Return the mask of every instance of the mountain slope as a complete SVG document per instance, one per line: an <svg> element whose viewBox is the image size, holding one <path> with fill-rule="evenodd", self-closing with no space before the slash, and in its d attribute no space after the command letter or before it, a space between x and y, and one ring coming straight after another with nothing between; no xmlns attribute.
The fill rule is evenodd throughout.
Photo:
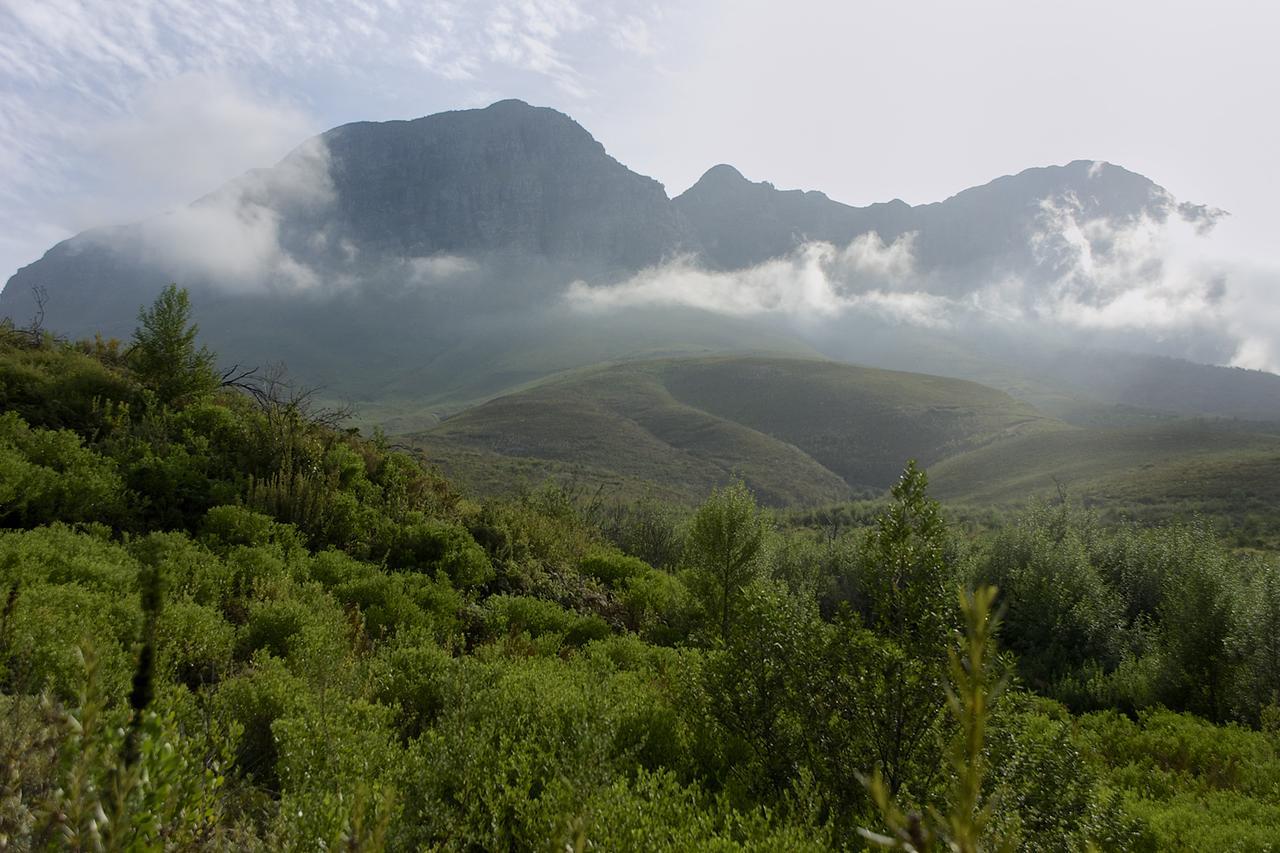
<svg viewBox="0 0 1280 853"><path fill-rule="evenodd" d="M1274 507L1280 499L1280 425L1227 420L1159 418L1135 410L1114 419L1130 426L1072 427L990 388L952 379L856 367L822 360L767 357L704 357L619 364L573 371L467 410L422 433L404 438L472 491L498 495L552 479L626 498L650 493L668 500L695 504L712 488L740 475L768 503L780 506L815 505L881 495L910 457L927 466L933 492L949 503L979 508L1014 508L1064 489L1074 499L1104 507L1112 514L1151 522L1202 515L1225 527L1239 543L1275 541Z"/></svg>
<svg viewBox="0 0 1280 853"><path fill-rule="evenodd" d="M748 357L713 357L632 362L572 372L464 411L410 440L448 468L451 460L461 458L464 464L450 470L478 486L496 479L483 468L503 465L503 459L526 466L550 462L558 466L581 465L584 480L598 480L600 472L610 472L618 483L647 483L692 499L738 474L770 504L813 504L881 491L892 482L909 456L927 464L968 449L1059 425L1006 395L966 382L803 359Z"/></svg>
<svg viewBox="0 0 1280 853"><path fill-rule="evenodd" d="M730 165L717 165L672 203L684 214L707 260L720 269L741 269L787 253L808 241L824 241L843 246L862 233L875 231L887 244L907 233L914 233L913 250L923 272L940 271L961 278L1015 272L1025 275L1038 266L1029 241L1041 222L1045 200L1068 197L1078 203L1081 218L1103 217L1121 223L1146 215L1162 221L1175 214L1195 220L1214 217L1215 212L1193 205L1178 205L1169 193L1148 178L1111 164L1079 160L1064 165L1032 168L963 191L943 201L911 207L900 200L860 207L841 204L818 191L778 190L769 182L751 182Z"/></svg>
<svg viewBox="0 0 1280 853"><path fill-rule="evenodd" d="M1015 506L1037 496L1052 497L1062 488L1074 499L1135 514L1147 520L1189 516L1194 511L1226 522L1238 533L1243 525L1257 523L1275 533L1275 506L1280 500L1280 424L1257 425L1218 421L1189 420L1127 429L1069 429L1018 436L995 447L982 448L944 460L930 470L931 487L940 498L957 504Z"/></svg>

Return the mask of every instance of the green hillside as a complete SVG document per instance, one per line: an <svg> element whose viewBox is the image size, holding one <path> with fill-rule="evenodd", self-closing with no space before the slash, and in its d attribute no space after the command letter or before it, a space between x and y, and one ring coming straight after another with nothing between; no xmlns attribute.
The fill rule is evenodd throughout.
<svg viewBox="0 0 1280 853"><path fill-rule="evenodd" d="M1015 506L1036 495L1051 494L1060 488L1090 503L1129 508L1146 517L1161 517L1194 511L1241 523L1254 513L1271 514L1280 498L1280 426L1260 424L1247 425L1229 421L1195 420L1124 429L1066 429L1019 436L996 447L986 447L947 459L929 470L938 495L954 503Z"/></svg>
<svg viewBox="0 0 1280 853"><path fill-rule="evenodd" d="M903 459L915 458L929 469L939 495L957 506L1013 508L1062 490L1087 503L1105 506L1109 515L1156 521L1204 514L1238 543L1274 543L1280 531L1270 510L1280 499L1280 426L1262 423L1117 414L1094 418L1095 426L1071 426L997 390L965 381L798 358L758 357L704 357L620 363L568 372L464 411L407 440L475 494L499 494L535 487L549 479L628 500L644 494L689 505L712 488L740 475L765 502L778 506L813 506L882 495Z"/></svg>
<svg viewBox="0 0 1280 853"><path fill-rule="evenodd" d="M452 474L480 491L492 491L534 471L573 476L630 491L635 484L652 484L667 495L695 497L739 474L766 502L780 505L821 503L884 490L893 480L903 459L915 458L928 465L952 455L1025 434L1063 427L1002 393L970 382L797 358L713 357L630 362L572 372L462 412L411 440Z"/></svg>

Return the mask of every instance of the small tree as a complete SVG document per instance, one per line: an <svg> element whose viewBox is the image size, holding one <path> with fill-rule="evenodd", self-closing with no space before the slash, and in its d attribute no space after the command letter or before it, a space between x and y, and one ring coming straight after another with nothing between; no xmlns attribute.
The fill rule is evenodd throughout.
<svg viewBox="0 0 1280 853"><path fill-rule="evenodd" d="M172 283L164 289L149 309L140 309L139 326L135 329L131 354L134 368L141 379L154 390L162 401L169 404L210 393L218 384L218 377L214 371L214 355L206 348L195 345L199 327L191 322L189 294Z"/></svg>
<svg viewBox="0 0 1280 853"><path fill-rule="evenodd" d="M814 669L821 673L814 683L815 705L823 711L811 724L821 743L816 762L835 781L857 768L860 757L873 760L890 793L897 796L904 787L917 799L925 799L936 784L939 768L938 733L945 715L942 686L953 615L947 599L956 572L948 555L949 534L938 503L927 496L927 476L911 461L892 490L892 502L878 517L857 557L858 612L839 612L830 639ZM842 779L833 788L847 791L851 786Z"/></svg>
<svg viewBox="0 0 1280 853"><path fill-rule="evenodd" d="M693 517L685 545L685 559L692 572L690 585L701 601L706 613L718 626L720 641L727 639L745 587L762 572L767 523L757 506L750 490L740 481L725 488L715 490Z"/></svg>
<svg viewBox="0 0 1280 853"><path fill-rule="evenodd" d="M1001 617L995 609L996 587L985 587L974 592L959 591L959 604L966 628L948 651L950 679L946 689L947 704L958 724L947 753L953 776L946 815L931 812L928 823L921 815L904 813L894 801L893 790L885 781L878 767L865 783L891 835L859 830L864 839L880 847L924 853L935 850L947 850L956 853L978 853L986 839L994 849L1013 849L1007 838L984 839L992 814L992 800L982 797L986 771L985 740L992 707L1006 687L1006 679L998 671L995 640Z"/></svg>
<svg viewBox="0 0 1280 853"><path fill-rule="evenodd" d="M864 597L863 612L869 627L890 638L912 656L943 657L951 624L947 592L953 581L954 572L947 555L948 532L939 504L927 496L927 475L911 459L891 491L893 501L879 517L861 552L860 583Z"/></svg>
<svg viewBox="0 0 1280 853"><path fill-rule="evenodd" d="M703 672L710 710L723 727L743 743L750 753L739 769L745 771L745 782L757 794L771 798L785 791L806 756L806 740L812 729L804 724L815 699L809 683L813 675L813 656L824 640L825 630L810 602L791 596L783 585L776 581L757 580L744 591L734 628L723 648L710 653Z"/></svg>

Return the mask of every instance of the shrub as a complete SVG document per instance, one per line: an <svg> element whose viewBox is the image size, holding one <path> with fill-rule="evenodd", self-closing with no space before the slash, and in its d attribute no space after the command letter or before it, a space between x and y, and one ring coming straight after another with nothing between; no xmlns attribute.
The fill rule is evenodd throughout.
<svg viewBox="0 0 1280 853"><path fill-rule="evenodd" d="M203 685L214 683L230 673L235 642L235 631L216 610L189 600L179 600L166 603L157 621L157 671L161 679L179 681L194 690Z"/></svg>
<svg viewBox="0 0 1280 853"><path fill-rule="evenodd" d="M62 701L71 701L76 697L84 680L83 647L91 647L98 662L100 684L104 695L114 700L126 695L134 667L132 650L141 624L141 615L136 601L104 592L94 591L72 584L32 584L19 587L8 627L6 670L12 687L25 692L37 692L46 687Z"/></svg>
<svg viewBox="0 0 1280 853"><path fill-rule="evenodd" d="M611 587L618 587L632 577L651 571L650 567L642 560L618 552L598 550L587 555L580 564L579 570L582 575L594 578Z"/></svg>
<svg viewBox="0 0 1280 853"><path fill-rule="evenodd" d="M198 604L224 608L232 596L243 591L237 588L235 569L205 547L193 541L184 533L161 533L157 532L135 539L129 543L129 552L143 565L157 568L167 592L173 598L188 598Z"/></svg>
<svg viewBox="0 0 1280 853"><path fill-rule="evenodd" d="M656 643L671 644L688 638L697 621L698 605L683 582L667 572L655 569L647 569L626 579L621 596L628 627Z"/></svg>
<svg viewBox="0 0 1280 853"><path fill-rule="evenodd" d="M465 589L483 585L494 577L494 569L484 551L464 528L444 521L426 520L404 527L397 544L388 557L391 566L433 573L438 570L446 573L456 587Z"/></svg>
<svg viewBox="0 0 1280 853"><path fill-rule="evenodd" d="M125 513L124 485L113 462L84 447L79 436L68 430L49 430L29 427L14 411L0 415L0 523L9 526L33 526L54 522L100 521L119 524Z"/></svg>
<svg viewBox="0 0 1280 853"><path fill-rule="evenodd" d="M288 556L304 551L302 537L292 525L279 523L271 517L239 506L217 506L208 510L201 525L201 539L215 549L224 552L234 546L275 546Z"/></svg>
<svg viewBox="0 0 1280 853"><path fill-rule="evenodd" d="M569 644L578 645L607 636L611 632L608 626L599 616L575 614L552 602L526 596L495 595L485 601L486 625L491 635L496 636L526 632L535 638L547 634L559 634Z"/></svg>
<svg viewBox="0 0 1280 853"><path fill-rule="evenodd" d="M124 547L59 523L27 531L0 531L0 572L7 584L17 584L21 587L38 583L73 585L117 596L133 587L139 567Z"/></svg>
<svg viewBox="0 0 1280 853"><path fill-rule="evenodd" d="M288 672L282 660L259 655L247 670L221 682L213 696L213 708L218 718L226 721L236 732L232 745L236 772L242 777L253 781L270 791L279 791L278 750L272 727L278 719L299 709L306 701L307 693L303 682Z"/></svg>

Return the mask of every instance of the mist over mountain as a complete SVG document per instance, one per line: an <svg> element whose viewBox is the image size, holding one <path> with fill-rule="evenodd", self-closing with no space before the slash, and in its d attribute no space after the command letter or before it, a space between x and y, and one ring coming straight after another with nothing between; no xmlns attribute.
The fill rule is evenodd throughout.
<svg viewBox="0 0 1280 853"><path fill-rule="evenodd" d="M273 168L252 171L190 205L132 225L92 230L60 243L11 278L0 296L0 310L21 322L31 314L33 287L47 290L46 326L70 335L131 333L137 308L172 280L191 290L204 337L230 361L286 361L299 376L355 399L421 401L449 408L558 371L607 360L710 352L775 352L814 355L975 379L1039 402L1078 398L1187 412L1280 418L1280 376L1198 366L1177 359L1223 364L1235 361L1247 344L1220 310L1232 287L1221 275L1179 261L1168 234L1198 235L1211 229L1220 211L1179 201L1153 181L1117 166L1088 160L1023 171L930 204L845 205L817 192L780 190L719 164L674 199L656 182L615 161L584 128L560 112L510 101L407 121L349 123L306 142ZM1103 371L1079 352L1088 347L1109 351Z"/></svg>

